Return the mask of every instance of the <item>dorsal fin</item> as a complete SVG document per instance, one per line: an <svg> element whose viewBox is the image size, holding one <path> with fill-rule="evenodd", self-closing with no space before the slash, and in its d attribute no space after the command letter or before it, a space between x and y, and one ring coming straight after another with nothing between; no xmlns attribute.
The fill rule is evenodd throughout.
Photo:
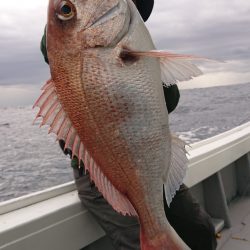
<svg viewBox="0 0 250 250"><path fill-rule="evenodd" d="M117 190L103 173L100 167L98 166L85 147L72 124L67 114L64 110L57 96L54 85L53 81L49 80L42 89L43 92L36 102L34 107L39 107L40 109L35 120L40 117L42 117L41 127L46 124L50 126L49 133L53 132L53 133L57 135L57 139L65 141L65 148L72 150L72 157L77 155L79 161L83 161L86 169L90 174L91 180L93 180L99 191L103 194L104 198L108 201L115 210L125 215L125 214L136 216L137 214L134 208L126 196L121 193Z"/></svg>

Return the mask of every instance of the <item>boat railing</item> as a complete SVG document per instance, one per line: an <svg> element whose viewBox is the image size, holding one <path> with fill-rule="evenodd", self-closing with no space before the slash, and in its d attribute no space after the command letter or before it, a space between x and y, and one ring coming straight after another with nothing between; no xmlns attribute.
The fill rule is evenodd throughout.
<svg viewBox="0 0 250 250"><path fill-rule="evenodd" d="M57 250L69 250L80 249L92 243L104 236L104 232L85 208L81 204L78 198L74 183L70 182L53 188L1 203L0 204L0 250L42 250L46 249ZM230 227L231 223L228 207L232 199L239 195L244 194L250 183L250 122L249 122L231 130L203 141L192 144L189 150L189 166L187 175L184 182L191 190L194 195L205 209L214 219L216 230L219 231L224 227Z"/></svg>

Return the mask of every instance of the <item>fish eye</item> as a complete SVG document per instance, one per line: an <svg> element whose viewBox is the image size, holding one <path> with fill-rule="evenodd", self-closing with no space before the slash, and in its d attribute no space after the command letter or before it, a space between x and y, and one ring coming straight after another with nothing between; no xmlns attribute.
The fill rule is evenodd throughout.
<svg viewBox="0 0 250 250"><path fill-rule="evenodd" d="M73 4L69 1L63 1L57 6L56 11L57 16L60 20L64 21L72 19L75 15L75 8Z"/></svg>

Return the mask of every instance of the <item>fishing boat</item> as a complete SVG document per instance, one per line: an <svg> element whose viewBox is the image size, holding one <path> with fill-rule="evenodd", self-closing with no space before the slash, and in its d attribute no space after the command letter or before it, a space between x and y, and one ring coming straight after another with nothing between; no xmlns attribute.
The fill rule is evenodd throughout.
<svg viewBox="0 0 250 250"><path fill-rule="evenodd" d="M190 188L192 193L212 218L216 230L218 241L218 249L223 250L250 250L250 244L250 125L250 121L231 130L205 140L192 144L189 150L189 167L184 183ZM1 203L0 204L0 250L77 250L82 249L86 250L113 249L108 239L103 231L91 215L80 203L74 183L70 182L59 186Z"/></svg>

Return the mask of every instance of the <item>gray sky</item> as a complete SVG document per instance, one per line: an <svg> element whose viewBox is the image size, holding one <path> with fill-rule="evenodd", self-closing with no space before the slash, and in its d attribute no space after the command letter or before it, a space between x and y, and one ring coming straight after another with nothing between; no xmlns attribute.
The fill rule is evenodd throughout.
<svg viewBox="0 0 250 250"><path fill-rule="evenodd" d="M196 86L199 87L250 82L250 0L155 0L156 4L152 15L147 23L147 25L158 48L181 53L192 54L226 61L226 63L207 63L201 66L205 74L189 82L182 83L181 87L187 88ZM31 104L39 94L39 89L45 80L49 78L49 71L40 53L39 46L40 41L46 21L46 14L48 1L44 0L12 0L10 1L2 1L1 8L4 10L0 16L0 106Z"/></svg>

